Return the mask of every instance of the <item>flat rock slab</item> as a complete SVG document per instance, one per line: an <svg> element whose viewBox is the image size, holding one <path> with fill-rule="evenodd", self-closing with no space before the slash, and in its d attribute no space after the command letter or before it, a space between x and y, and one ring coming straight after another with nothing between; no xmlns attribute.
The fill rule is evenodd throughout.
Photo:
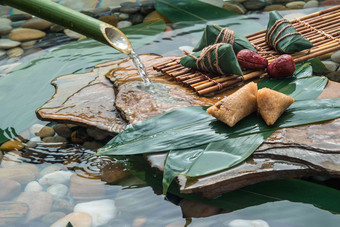
<svg viewBox="0 0 340 227"><path fill-rule="evenodd" d="M153 65L172 59L172 57L162 57L154 55L142 55L141 58L145 65L152 83L150 87L145 87L130 59L123 59L96 65L92 72L84 74L77 74L62 76L51 82L56 88L56 94L43 106L37 110L37 114L40 119L78 124L97 128L113 134L121 132L128 123L135 123L157 115L164 112L193 105L211 105L232 91L226 91L212 97L199 97L191 90L180 86L170 78L152 69ZM193 193L200 194L206 197L214 197L223 193L248 185L268 180L315 175L340 176L340 118L331 122L281 129L268 138L247 161L231 169L214 174L197 178L195 180L177 179L182 193ZM340 84L330 81L319 98L331 98L340 97ZM166 153L160 154L148 155L151 166L163 171Z"/></svg>

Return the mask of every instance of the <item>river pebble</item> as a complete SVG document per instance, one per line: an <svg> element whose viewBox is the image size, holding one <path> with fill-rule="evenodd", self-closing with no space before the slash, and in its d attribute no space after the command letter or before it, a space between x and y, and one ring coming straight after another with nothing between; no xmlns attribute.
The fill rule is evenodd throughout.
<svg viewBox="0 0 340 227"><path fill-rule="evenodd" d="M50 137L54 136L55 132L53 128L48 126L43 126L45 127L42 127L36 135L42 137L40 138Z"/></svg>
<svg viewBox="0 0 340 227"><path fill-rule="evenodd" d="M88 135L96 140L102 140L106 138L107 136L107 134L103 132L96 129L91 128L87 128L86 131Z"/></svg>
<svg viewBox="0 0 340 227"><path fill-rule="evenodd" d="M68 191L68 187L66 185L62 184L54 184L49 187L48 187L46 191L52 195L54 199L55 198L61 198L65 197Z"/></svg>
<svg viewBox="0 0 340 227"><path fill-rule="evenodd" d="M17 41L26 41L38 39L43 37L47 34L46 33L36 29L23 28L19 28L11 31L11 32L9 35L10 39Z"/></svg>
<svg viewBox="0 0 340 227"><path fill-rule="evenodd" d="M57 24L53 24L52 26L51 24L50 31L53 32L63 32L65 28L65 27L62 26Z"/></svg>
<svg viewBox="0 0 340 227"><path fill-rule="evenodd" d="M60 136L67 138L69 138L70 137L72 132L70 128L66 126L68 125L64 124L55 124L53 128L56 133Z"/></svg>
<svg viewBox="0 0 340 227"><path fill-rule="evenodd" d="M27 20L33 17L32 16L32 15L24 13L20 14L14 14L10 15L9 19L14 22L17 21L23 20Z"/></svg>
<svg viewBox="0 0 340 227"><path fill-rule="evenodd" d="M70 178L73 173L69 171L54 171L56 172L49 173L45 175L40 179L39 178L39 183L42 185L62 184L67 184L70 180Z"/></svg>
<svg viewBox="0 0 340 227"><path fill-rule="evenodd" d="M118 163L114 163L106 165L101 169L100 173L101 179L101 180L106 182L112 184L116 183L130 176L130 173L122 164Z"/></svg>
<svg viewBox="0 0 340 227"><path fill-rule="evenodd" d="M51 227L65 227L69 222L75 227L89 227L93 226L92 223L92 219L91 215L88 214L83 212L75 212L70 214L60 219L51 225Z"/></svg>
<svg viewBox="0 0 340 227"><path fill-rule="evenodd" d="M258 10L264 8L266 4L266 1L264 0L254 0L250 1L247 1L243 3L243 6L248 10Z"/></svg>
<svg viewBox="0 0 340 227"><path fill-rule="evenodd" d="M5 24L1 23L1 19L0 21L0 36L6 35L10 33L12 30L12 26L8 24Z"/></svg>
<svg viewBox="0 0 340 227"><path fill-rule="evenodd" d="M21 43L17 41L15 41L8 39L0 39L0 49L8 49L16 47L20 45Z"/></svg>
<svg viewBox="0 0 340 227"><path fill-rule="evenodd" d="M64 29L64 33L69 37L74 39L78 39L77 40L85 38L85 36L81 34L76 32L69 29Z"/></svg>
<svg viewBox="0 0 340 227"><path fill-rule="evenodd" d="M23 42L22 41L21 46L23 49L28 49L33 47L37 42L37 40L32 40L30 41Z"/></svg>
<svg viewBox="0 0 340 227"><path fill-rule="evenodd" d="M183 215L183 217L188 218L194 217L196 218L203 217L207 217L218 214L220 213L221 209L211 205L195 201L187 199L183 199L179 204L179 205L181 208Z"/></svg>
<svg viewBox="0 0 340 227"><path fill-rule="evenodd" d="M117 24L117 28L119 28L119 29L132 26L132 23L129 21L119 21Z"/></svg>
<svg viewBox="0 0 340 227"><path fill-rule="evenodd" d="M139 4L140 3L127 2L125 2L121 4L120 12L124 13L131 14L139 12L141 8Z"/></svg>
<svg viewBox="0 0 340 227"><path fill-rule="evenodd" d="M330 72L335 72L337 69L339 65L338 63L331 61L322 61L322 62L325 66Z"/></svg>
<svg viewBox="0 0 340 227"><path fill-rule="evenodd" d="M83 148L88 149L95 151L100 148L104 146L104 144L96 141L86 141L85 143L84 141Z"/></svg>
<svg viewBox="0 0 340 227"><path fill-rule="evenodd" d="M0 146L0 150L4 151L19 150L23 149L24 148L24 144L20 141L16 140L10 140L4 143Z"/></svg>
<svg viewBox="0 0 340 227"><path fill-rule="evenodd" d="M82 212L87 213L92 217L93 225L94 226L98 226L107 224L107 223L115 217L117 213L117 209L116 209L114 200L109 199L105 199L103 200L97 200L89 202L82 203L78 203L74 208L74 212Z"/></svg>
<svg viewBox="0 0 340 227"><path fill-rule="evenodd" d="M339 63L340 63L340 50L337 51L331 55L332 62L333 61Z"/></svg>
<svg viewBox="0 0 340 227"><path fill-rule="evenodd" d="M70 202L68 200L62 199L56 199L58 200L54 200L54 202L53 202L51 210L56 211L60 211L68 213L72 212L74 208L74 205Z"/></svg>
<svg viewBox="0 0 340 227"><path fill-rule="evenodd" d="M319 2L315 0L311 0L307 2L306 2L304 6L303 7L304 9L309 8L314 8L319 6Z"/></svg>
<svg viewBox="0 0 340 227"><path fill-rule="evenodd" d="M130 17L130 20L133 25L138 24L143 22L144 18L144 17L143 15L139 13L134 13L136 14L132 14Z"/></svg>
<svg viewBox="0 0 340 227"><path fill-rule="evenodd" d="M275 10L279 11L282 10L286 10L286 6L285 6L281 4L272 4L274 5L269 5L264 8L263 11L271 11Z"/></svg>
<svg viewBox="0 0 340 227"><path fill-rule="evenodd" d="M35 124L30 127L30 132L34 135L35 135L46 125L39 124Z"/></svg>
<svg viewBox="0 0 340 227"><path fill-rule="evenodd" d="M246 9L243 5L236 3L225 3L223 6L224 9L234 12L238 14L244 14L248 11Z"/></svg>
<svg viewBox="0 0 340 227"><path fill-rule="evenodd" d="M89 140L89 135L87 133L85 128L80 128L76 130L71 133L71 140L72 142L77 144L81 144Z"/></svg>
<svg viewBox="0 0 340 227"><path fill-rule="evenodd" d="M14 47L16 48L13 48L7 51L7 55L11 58L19 57L23 55L24 54L24 50L23 49L19 47Z"/></svg>
<svg viewBox="0 0 340 227"><path fill-rule="evenodd" d="M51 212L47 214L42 217L41 220L42 223L49 226L51 225L60 219L66 216L67 215L63 212ZM75 225L74 227L76 227Z"/></svg>
<svg viewBox="0 0 340 227"><path fill-rule="evenodd" d="M14 180L3 178L4 179L0 179L0 189L1 187L0 194L0 201L9 200L16 196L20 193L21 189L21 184L18 182Z"/></svg>
<svg viewBox="0 0 340 227"><path fill-rule="evenodd" d="M98 18L100 20L113 26L117 26L117 24L119 20L119 18L115 15L104 15L106 16L102 16Z"/></svg>
<svg viewBox="0 0 340 227"><path fill-rule="evenodd" d="M141 3L141 8L140 12L145 15L146 14L150 13L155 10L154 6L154 2L152 1L144 1L142 2Z"/></svg>
<svg viewBox="0 0 340 227"><path fill-rule="evenodd" d="M23 28L28 28L42 30L49 28L51 26L51 22L45 20L37 17L35 17L28 20L24 23L22 25Z"/></svg>
<svg viewBox="0 0 340 227"><path fill-rule="evenodd" d="M52 201L53 201L52 197L49 193L45 192L22 192L15 200L15 201L27 203L30 209L25 220L25 223L29 223L28 222L38 218L50 212L51 207L52 205Z"/></svg>
<svg viewBox="0 0 340 227"><path fill-rule="evenodd" d="M296 1L288 3L287 2L286 7L289 9L302 9L304 7L305 3L304 1Z"/></svg>
<svg viewBox="0 0 340 227"><path fill-rule="evenodd" d="M14 166L6 168L0 168L0 179L6 178L14 180L20 183L21 184L26 184L31 181L34 181L36 178L36 176L32 169L27 166L29 165L17 165L19 166ZM33 166L36 168L38 167Z"/></svg>
<svg viewBox="0 0 340 227"><path fill-rule="evenodd" d="M32 181L30 182L26 185L26 186L24 190L26 192L39 192L43 191L43 187L36 181Z"/></svg>
<svg viewBox="0 0 340 227"><path fill-rule="evenodd" d="M8 167L20 165L22 162L22 155L20 151L10 151L5 154L1 163L1 166L4 168L8 168Z"/></svg>
<svg viewBox="0 0 340 227"><path fill-rule="evenodd" d="M63 137L59 136L53 136L49 137L46 137L42 139L43 145L43 146L48 147L49 147L66 148L67 144L67 139Z"/></svg>
<svg viewBox="0 0 340 227"><path fill-rule="evenodd" d="M228 227L269 227L269 225L266 221L262 220L248 220L236 219L232 221L228 224Z"/></svg>

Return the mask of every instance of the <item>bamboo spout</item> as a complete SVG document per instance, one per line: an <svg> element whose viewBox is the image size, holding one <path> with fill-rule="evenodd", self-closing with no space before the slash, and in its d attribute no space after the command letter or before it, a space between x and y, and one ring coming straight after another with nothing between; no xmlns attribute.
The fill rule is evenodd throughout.
<svg viewBox="0 0 340 227"><path fill-rule="evenodd" d="M93 18L86 15L63 6L59 4L53 2L49 0L0 0L0 4L5 4L10 6L16 8L54 23L61 25L86 36L93 39L110 46L125 54L129 55L133 49L131 44L127 37L118 29L113 26Z"/></svg>

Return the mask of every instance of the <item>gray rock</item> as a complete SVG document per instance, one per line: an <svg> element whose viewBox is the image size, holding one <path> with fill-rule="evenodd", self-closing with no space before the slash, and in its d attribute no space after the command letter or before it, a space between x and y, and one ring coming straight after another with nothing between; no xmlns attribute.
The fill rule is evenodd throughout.
<svg viewBox="0 0 340 227"><path fill-rule="evenodd" d="M322 62L325 66L330 72L335 72L337 69L339 65L338 63L331 61L322 61Z"/></svg>
<svg viewBox="0 0 340 227"><path fill-rule="evenodd" d="M37 136L40 136L41 138L50 137L54 135L55 133L55 132L53 128L48 126L44 126L44 128L43 126L37 134Z"/></svg>
<svg viewBox="0 0 340 227"><path fill-rule="evenodd" d="M11 26L12 25L12 21L10 19L4 18L0 18L0 24L7 25Z"/></svg>
<svg viewBox="0 0 340 227"><path fill-rule="evenodd" d="M27 148L33 148L37 147L38 143L35 141L28 141L25 146Z"/></svg>
<svg viewBox="0 0 340 227"><path fill-rule="evenodd" d="M18 21L12 22L12 26L13 28L17 28L21 27L22 24L26 22L26 20L22 20Z"/></svg>
<svg viewBox="0 0 340 227"><path fill-rule="evenodd" d="M120 8L120 12L129 14L133 14L139 12L141 8L141 6L137 3L130 2L126 2L121 4L122 7Z"/></svg>
<svg viewBox="0 0 340 227"><path fill-rule="evenodd" d="M53 212L49 213L45 215L41 218L42 223L43 223L49 226L53 224L53 223L66 216L67 215L63 212Z"/></svg>
<svg viewBox="0 0 340 227"><path fill-rule="evenodd" d="M266 1L264 0L249 0L251 1L247 1L243 3L244 7L248 10L258 10L264 8L266 4Z"/></svg>
<svg viewBox="0 0 340 227"><path fill-rule="evenodd" d="M331 60L335 62L340 63L340 50L337 51L331 55Z"/></svg>
<svg viewBox="0 0 340 227"><path fill-rule="evenodd" d="M138 13L134 14L133 13L130 17L130 20L133 25L138 24L143 22L144 16L142 14Z"/></svg>
<svg viewBox="0 0 340 227"><path fill-rule="evenodd" d="M11 58L18 57L20 57L24 54L24 50L23 49L19 47L14 47L16 48L13 48L7 51L7 55Z"/></svg>
<svg viewBox="0 0 340 227"><path fill-rule="evenodd" d="M99 14L104 13L110 11L110 8L108 7L99 7L94 9L91 11L95 14Z"/></svg>
<svg viewBox="0 0 340 227"><path fill-rule="evenodd" d="M311 0L307 2L306 2L304 6L303 7L304 9L309 8L314 8L319 6L319 2L315 0Z"/></svg>
<svg viewBox="0 0 340 227"><path fill-rule="evenodd" d="M0 189L1 187L0 194L0 201L8 201L19 194L21 190L21 184L18 182L14 180L3 178L4 179L0 179Z"/></svg>
<svg viewBox="0 0 340 227"><path fill-rule="evenodd" d="M14 21L27 20L33 17L29 14L12 14L14 15L10 15L9 19L14 22Z"/></svg>
<svg viewBox="0 0 340 227"><path fill-rule="evenodd" d="M0 39L0 49L8 49L16 47L20 45L21 43L17 41L15 41L8 39Z"/></svg>
<svg viewBox="0 0 340 227"><path fill-rule="evenodd" d="M234 12L238 14L245 14L247 11L244 7L243 5L236 3L225 3L223 6L224 9Z"/></svg>
<svg viewBox="0 0 340 227"><path fill-rule="evenodd" d="M64 32L62 31L66 28L62 26L57 24L53 24L52 26L51 24L50 31L53 32Z"/></svg>
<svg viewBox="0 0 340 227"><path fill-rule="evenodd" d="M67 138L70 138L72 132L70 128L66 126L68 125L65 124L56 124L53 128L56 133L60 136Z"/></svg>
<svg viewBox="0 0 340 227"><path fill-rule="evenodd" d="M41 185L36 181L33 181L29 182L26 186L24 190L26 192L38 192L43 191L43 189Z"/></svg>
<svg viewBox="0 0 340 227"><path fill-rule="evenodd" d="M87 128L86 131L88 135L96 140L102 140L106 138L107 136L107 134L106 134L101 131L91 128Z"/></svg>
<svg viewBox="0 0 340 227"><path fill-rule="evenodd" d="M10 33L12 30L12 26L7 24L2 24L0 20L0 36L6 35Z"/></svg>
<svg viewBox="0 0 340 227"><path fill-rule="evenodd" d="M145 2L141 2L141 10L140 10L142 14L146 15L146 14L150 13L155 10L154 6L154 2L152 1L143 1Z"/></svg>

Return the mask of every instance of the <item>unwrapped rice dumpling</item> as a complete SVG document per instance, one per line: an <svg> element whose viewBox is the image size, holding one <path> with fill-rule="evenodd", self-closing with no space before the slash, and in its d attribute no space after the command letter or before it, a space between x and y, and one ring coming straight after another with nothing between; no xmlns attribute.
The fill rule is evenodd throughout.
<svg viewBox="0 0 340 227"><path fill-rule="evenodd" d="M249 49L255 52L256 52L256 50L248 40L248 39L237 34L227 28L223 28L217 25L207 25L204 31L203 35L201 39L198 43L193 50L195 52L199 51L208 46L211 45L218 43L227 43L231 44L234 50L235 54L237 54L240 50L245 49Z"/></svg>
<svg viewBox="0 0 340 227"><path fill-rule="evenodd" d="M258 110L260 114L268 126L269 125L273 125L276 121L281 115L295 100L291 97L284 94L267 88L263 88L258 91L257 96L257 100Z"/></svg>
<svg viewBox="0 0 340 227"><path fill-rule="evenodd" d="M220 74L234 74L242 76L243 74L236 57L232 47L230 44L215 44L209 46L198 52L192 54L186 53L187 56L185 56L180 59L180 63L184 66L202 71Z"/></svg>
<svg viewBox="0 0 340 227"><path fill-rule="evenodd" d="M232 94L226 97L214 105L207 109L207 113L210 114L219 120L225 123L229 126L232 127L239 121L250 114L257 110L257 84L252 81Z"/></svg>
<svg viewBox="0 0 340 227"><path fill-rule="evenodd" d="M285 19L276 11L272 11L269 15L269 20L266 33L266 41L269 46L282 53L292 53L296 52L313 47L313 44L308 40L301 36L290 23L289 21Z"/></svg>

